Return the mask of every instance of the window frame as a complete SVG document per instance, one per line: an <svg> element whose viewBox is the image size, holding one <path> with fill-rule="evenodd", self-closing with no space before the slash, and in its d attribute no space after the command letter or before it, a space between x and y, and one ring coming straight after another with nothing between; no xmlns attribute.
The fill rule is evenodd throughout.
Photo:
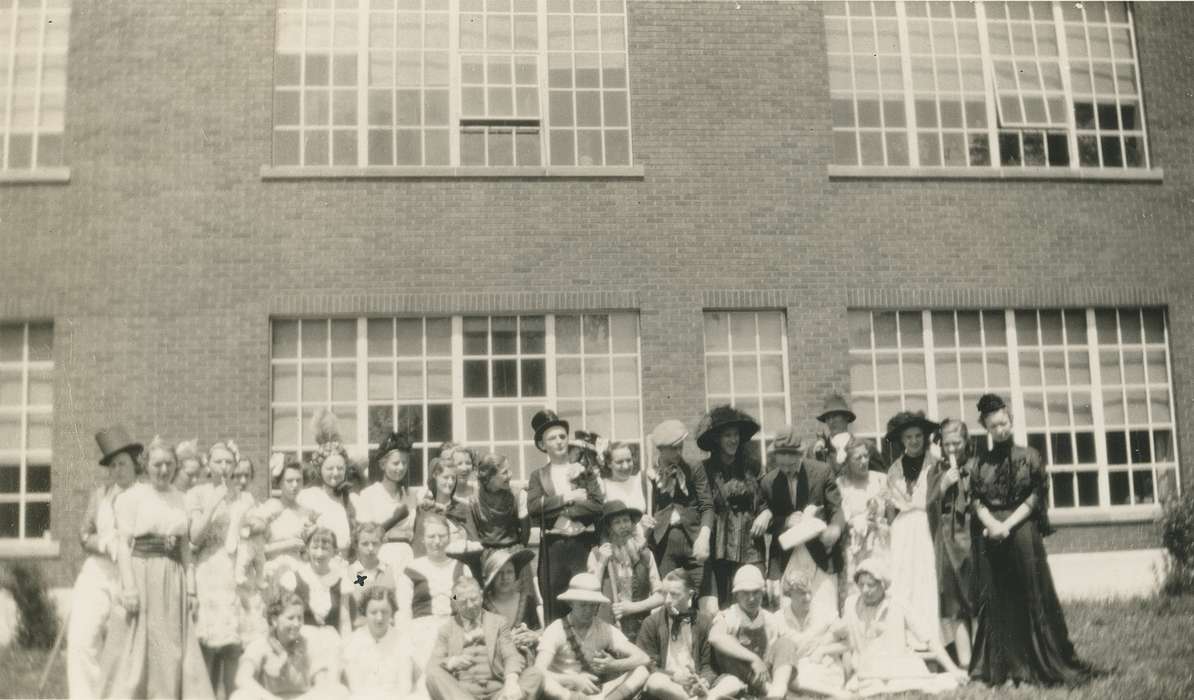
<svg viewBox="0 0 1194 700"><path fill-rule="evenodd" d="M1057 63L1061 73L1062 87L1061 96L1066 102L1065 126L1038 129L1024 124L1000 125L999 95L989 34L991 24L1002 21L1006 25L1017 20L988 19L984 2L973 3L978 34L983 71L983 92L986 109L986 127L973 128L963 119L961 128L942 127L939 118L936 125L920 125L915 108L916 95L928 94L917 90L913 81L907 5L903 0L895 2L903 82L900 91L905 102L903 126L886 127L882 112L878 127L862 127L856 114L859 91L852 59L854 38L850 25L855 19L853 15L824 15L843 21L846 31L845 57L849 60L850 87L830 90L832 99L850 99L854 116L849 126L830 125L834 134L851 134L855 136L854 163L839 163L835 154L828 167L830 177L952 177L986 179L1161 180L1164 172L1153 163L1149 140L1134 11L1130 3L1124 3L1132 51L1131 64L1136 81L1139 127L1143 160L1142 166L1106 165L1100 147L1098 165L1081 165L1078 137L1103 134L1097 127L1080 131L1075 122L1075 101L1096 101L1090 96L1078 97L1071 80L1071 59L1066 41L1067 29L1073 22L1064 16L1061 1L1051 1L1053 31L1057 42ZM921 164L919 140L925 135L960 132L965 135L986 132L989 163L949 165L942 153L942 164ZM1051 133L1064 134L1067 147L1067 165L1025 164L1023 141L1025 133L1040 133L1045 142ZM883 134L885 140L892 129L902 130L908 163L889 165L891 146L883 146L883 164L862 164L861 135L868 130ZM1020 144L1018 162L1004 165L1000 135L1014 132ZM960 85L958 90L933 90L935 98L945 94L965 101L966 89ZM1138 130L1117 130L1121 143L1121 162L1125 162L1123 140ZM890 91L885 88L862 92L879 98ZM1118 83L1113 78L1115 105L1120 106ZM951 14L949 20L956 36L959 19ZM1092 24L1085 16L1081 24L1087 35ZM952 55L955 62L963 55L956 50ZM939 18L925 17L930 25ZM830 63L838 52L829 52ZM1115 63L1115 56L1105 60Z"/></svg>
<svg viewBox="0 0 1194 700"><path fill-rule="evenodd" d="M1040 393L1044 401L1050 387L1065 386L1068 412L1074 413L1073 387L1085 392L1086 384L1070 386L1070 353L1085 350L1089 366L1092 421L1090 426L1076 426L1072 414L1067 426L1056 426L1071 433L1088 429L1094 434L1096 463L1049 464L1048 454L1041 455L1051 479L1058 474L1096 473L1098 482L1098 505L1081 506L1075 494L1074 506L1053 506L1054 489L1050 488L1050 517L1057 522L1129 521L1153 518L1160 512L1162 487L1158 476L1167 471L1172 473L1174 494L1183 492L1172 365L1169 307L1162 305L1124 305L1118 306L1001 308L997 309L943 308L890 309L886 308L849 308L848 314L867 314L870 348L857 348L852 337L847 355L852 358L868 357L872 381L879 378L877 359L880 355L896 353L903 355L906 351L897 325L896 346L876 346L875 314L919 314L924 344L916 350L924 355L926 414L934 418L950 417L939 414L939 396L943 391L984 392L986 388L961 387L937 389L937 354L982 350L983 356L984 386L990 380L986 357L993 349L1007 360L1009 388L992 389L1008 398L1013 415L1014 438L1017 444L1029 445L1029 434L1044 433L1047 440L1054 431L1048 420L1047 399L1043 411L1047 421L1041 426L1028 426L1025 405L1025 394ZM1123 392L1137 384L1124 375L1123 349L1140 349L1147 365L1147 353L1163 343L1169 406L1169 421L1153 422L1151 396L1145 395L1149 421L1143 425L1128 419L1110 426L1103 415L1105 396L1109 390ZM997 346L987 346L985 324L980 347L950 345L935 344L933 314L953 313L955 330L959 312L1003 315L1006 344ZM1045 343L1043 337L1030 345L1020 342L1016 314L1036 312L1038 333L1041 329L1040 312L1083 312L1086 336L1077 342ZM1136 429L1147 429L1151 448L1155 430L1170 431L1170 456L1164 460L1157 460L1155 450L1144 463L1108 464L1107 433L1127 432ZM1042 358L1046 351L1061 352L1065 358L1065 384L1057 385L1047 382L1042 374L1041 384L1025 385L1021 379L1021 353L1033 353ZM1111 504L1110 474L1121 472L1128 473L1129 501L1134 501L1135 485L1131 473L1147 469L1152 473L1153 503ZM1123 342L1122 311L1137 313L1149 310L1159 311L1164 321L1162 340L1149 342L1142 329L1139 343ZM878 402L883 395L899 395L901 410L908 409L906 394L919 395L921 389L905 389L901 364L898 389L881 389L876 385L861 391L852 386L851 402L870 401L873 413L882 421ZM1112 350L1118 353L1122 383L1103 383L1099 355ZM1117 343L1100 340L1096 314L1108 309L1116 315ZM962 403L967 415L953 417L965 420L974 438L983 439L986 433L977 424L974 406ZM883 425L875 425L875 431L859 431L859 436L883 440ZM1144 388L1160 383L1145 378Z"/></svg>
<svg viewBox="0 0 1194 700"><path fill-rule="evenodd" d="M73 8L70 0L32 0L35 8L21 6L30 4L31 0L9 0L8 7L0 8L0 13L8 16L9 27L0 26L6 33L6 45L0 46L8 69L0 71L0 183L60 183L69 181L70 169L65 166L66 73L68 69L69 35ZM17 58L23 55L36 55L35 79L31 96L33 106L31 127L15 133L13 125L16 108ZM46 90L46 59L51 49L47 44L48 28L53 19L65 19L64 46L52 49L56 55L60 53L63 83L60 89ZM17 42L21 17L35 14L39 17L36 53L18 50ZM46 94L61 96L62 123L58 129L48 128L42 124ZM11 167L12 140L15 135L29 135L28 166ZM47 136L59 139L56 162L46 164L41 156L42 141Z"/></svg>
<svg viewBox="0 0 1194 700"><path fill-rule="evenodd" d="M19 370L21 393L17 404L0 407L0 415L18 415L19 446L2 450L4 462L14 461L19 470L17 492L0 494L0 504L17 504L17 537L0 537L0 554L10 546L25 547L36 554L46 546L30 545L30 543L51 541L53 529L53 488L54 364L53 355L54 327L52 321L19 321L0 324L10 332L13 327L21 327L21 359L0 361L0 370ZM31 503L45 503L48 509L46 530L39 536L26 535L27 506ZM49 437L45 448L30 448L29 443L30 415L48 416ZM31 327L46 327L50 343L48 360L31 360ZM48 378L50 394L48 403L30 404L30 376L35 370ZM29 492L29 471L33 461L47 467L50 489L44 492Z"/></svg>

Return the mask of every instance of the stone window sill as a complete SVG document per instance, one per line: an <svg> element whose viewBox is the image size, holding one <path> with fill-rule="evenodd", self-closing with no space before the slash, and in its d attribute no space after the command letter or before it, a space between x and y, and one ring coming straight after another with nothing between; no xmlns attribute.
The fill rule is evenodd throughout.
<svg viewBox="0 0 1194 700"><path fill-rule="evenodd" d="M51 539L34 538L30 539L0 539L0 559L44 559L57 558L60 554L60 542Z"/></svg>
<svg viewBox="0 0 1194 700"><path fill-rule="evenodd" d="M47 167L24 170L0 170L0 185L13 184L64 184L70 181L71 173L69 167Z"/></svg>
<svg viewBox="0 0 1194 700"><path fill-rule="evenodd" d="M1042 167L928 167L896 166L852 166L832 164L827 167L830 179L909 179L1067 181L1132 182L1163 182L1163 170L1159 168L1147 169L1056 168Z"/></svg>
<svg viewBox="0 0 1194 700"><path fill-rule="evenodd" d="M1108 507L1109 508L1053 509L1049 511L1050 524L1057 526L1099 524L1134 523L1155 521L1162 511L1160 505L1151 504L1147 505Z"/></svg>
<svg viewBox="0 0 1194 700"><path fill-rule="evenodd" d="M642 165L593 167L579 166L524 166L502 167L470 166L383 166L366 167L342 166L261 166L260 175L263 180L352 179L416 179L481 178L506 179L529 178L640 179L646 174Z"/></svg>

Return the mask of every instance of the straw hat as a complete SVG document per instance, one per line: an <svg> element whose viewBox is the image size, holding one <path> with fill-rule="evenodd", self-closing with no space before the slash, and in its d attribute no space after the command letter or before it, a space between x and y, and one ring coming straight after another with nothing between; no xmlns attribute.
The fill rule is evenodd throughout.
<svg viewBox="0 0 1194 700"><path fill-rule="evenodd" d="M570 581L568 590L557 596L557 600L568 602L588 602L609 604L610 600L601 592L601 583L599 578L589 573L582 573L574 576Z"/></svg>

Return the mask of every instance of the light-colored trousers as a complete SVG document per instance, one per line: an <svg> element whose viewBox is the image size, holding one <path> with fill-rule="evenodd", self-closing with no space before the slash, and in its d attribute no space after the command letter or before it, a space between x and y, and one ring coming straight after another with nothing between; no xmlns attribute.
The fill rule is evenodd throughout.
<svg viewBox="0 0 1194 700"><path fill-rule="evenodd" d="M67 632L67 670L70 696L72 700L97 698L101 693L102 675L100 659L106 635L108 619L119 589L117 570L114 563L108 558L92 554L85 562L78 576L72 592L69 622Z"/></svg>

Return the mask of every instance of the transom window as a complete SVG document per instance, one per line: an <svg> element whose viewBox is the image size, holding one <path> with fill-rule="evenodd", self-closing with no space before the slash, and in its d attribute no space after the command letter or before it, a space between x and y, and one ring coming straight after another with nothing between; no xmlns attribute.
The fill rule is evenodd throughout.
<svg viewBox="0 0 1194 700"><path fill-rule="evenodd" d="M0 538L32 539L50 536L50 512L53 414L53 329L50 323L0 323Z"/></svg>
<svg viewBox="0 0 1194 700"><path fill-rule="evenodd" d="M63 161L63 143L67 45L70 15L70 0L0 0L0 170L27 170L61 165Z"/></svg>
<svg viewBox="0 0 1194 700"><path fill-rule="evenodd" d="M278 0L275 68L273 164L278 165L333 166L618 166L631 164L625 0Z"/></svg>
<svg viewBox="0 0 1194 700"><path fill-rule="evenodd" d="M524 479L546 460L533 444L530 418L544 406L552 406L577 429L585 428L608 439L629 441L637 452L642 441L638 316L630 311L579 314L275 320L273 324L271 420L273 449L306 455L315 447L309 421L318 408L328 406L337 414L344 440L361 452L374 450L390 430L406 430L415 442L411 483L424 484L427 464L443 442L452 440L509 457L515 479Z"/></svg>
<svg viewBox="0 0 1194 700"><path fill-rule="evenodd" d="M1178 489L1178 480L1172 386L1165 310L1160 308L916 311L850 311L850 367L853 402L859 434L880 438L888 418L901 410L925 410L932 418L961 417L978 440L986 434L977 422L975 403L981 394L994 391L1012 402L1017 442L1035 447L1047 463L1052 481L1052 507L1063 509L1151 506Z"/></svg>
<svg viewBox="0 0 1194 700"><path fill-rule="evenodd" d="M761 429L753 442L761 464L766 462L766 448L776 431L789 423L791 414L789 388L786 318L784 312L778 310L704 311L704 342L706 374L706 408L728 403L749 414L760 422Z"/></svg>
<svg viewBox="0 0 1194 700"><path fill-rule="evenodd" d="M1149 168L1133 18L1127 4L1111 2L863 2L826 2L825 12L834 130L834 163L845 165L912 166Z"/></svg>

